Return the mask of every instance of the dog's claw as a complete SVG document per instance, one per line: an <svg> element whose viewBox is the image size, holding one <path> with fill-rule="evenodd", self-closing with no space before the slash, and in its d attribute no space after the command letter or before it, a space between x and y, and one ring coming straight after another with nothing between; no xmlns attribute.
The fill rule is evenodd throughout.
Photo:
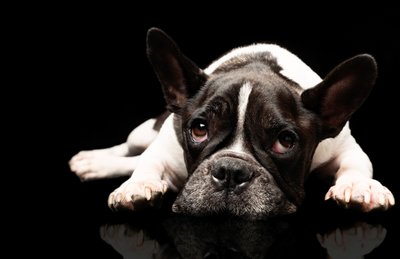
<svg viewBox="0 0 400 259"><path fill-rule="evenodd" d="M364 193L363 196L363 201L365 204L369 204L371 200L371 196L370 193Z"/></svg>
<svg viewBox="0 0 400 259"><path fill-rule="evenodd" d="M388 202L389 200L389 205L392 206L396 205L395 204L395 200L393 196L394 195L389 195Z"/></svg>
<svg viewBox="0 0 400 259"><path fill-rule="evenodd" d="M350 188L346 188L345 191L345 195L344 193L345 198L345 202L347 205L350 201L351 195L351 190Z"/></svg>
<svg viewBox="0 0 400 259"><path fill-rule="evenodd" d="M379 203L381 206L385 206L385 205L386 201L385 203L385 198L384 194L380 194L379 197Z"/></svg>
<svg viewBox="0 0 400 259"><path fill-rule="evenodd" d="M166 182L165 184L164 182L163 187L162 193L165 194L166 193L168 188L168 184Z"/></svg>
<svg viewBox="0 0 400 259"><path fill-rule="evenodd" d="M115 203L120 203L121 201L121 194L117 194L115 199Z"/></svg>
<svg viewBox="0 0 400 259"><path fill-rule="evenodd" d="M331 187L326 194L324 199L326 200L330 200L328 199L332 198L332 190L331 192L332 188L333 187Z"/></svg>
<svg viewBox="0 0 400 259"><path fill-rule="evenodd" d="M149 187L145 187L145 196L147 201L149 201L150 200L152 196L152 192L150 188Z"/></svg>

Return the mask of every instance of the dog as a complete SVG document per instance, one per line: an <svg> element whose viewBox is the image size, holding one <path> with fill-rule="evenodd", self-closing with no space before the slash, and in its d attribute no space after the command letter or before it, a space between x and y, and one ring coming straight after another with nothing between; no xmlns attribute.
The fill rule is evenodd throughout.
<svg viewBox="0 0 400 259"><path fill-rule="evenodd" d="M305 197L304 184L311 172L317 171L335 179L327 193L325 199L331 199L346 207L356 207L365 212L377 209L385 210L394 205L394 196L386 187L372 178L373 169L369 158L351 134L348 122L353 113L362 105L373 87L377 76L377 66L373 57L367 54L357 55L336 66L323 80L296 56L280 46L272 44L255 44L234 49L216 60L203 70L181 52L176 43L164 32L157 28L150 28L147 34L147 55L161 84L167 106L167 112L158 118L150 119L133 130L125 143L106 149L79 152L69 162L71 170L84 180L131 175L129 179L109 195L108 204L109 208L135 210L154 205L169 190L179 193L172 206L173 212L199 216L224 214L253 219L261 219L274 216L291 214L297 211Z"/></svg>

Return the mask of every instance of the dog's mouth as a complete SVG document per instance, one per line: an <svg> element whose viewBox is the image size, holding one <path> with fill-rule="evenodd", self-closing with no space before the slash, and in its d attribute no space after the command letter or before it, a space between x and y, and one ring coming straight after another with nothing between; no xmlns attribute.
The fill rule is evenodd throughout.
<svg viewBox="0 0 400 259"><path fill-rule="evenodd" d="M173 211L177 213L181 213L193 215L204 215L227 214L257 219L279 214L287 214L296 211L296 206L290 203L269 172L258 163L254 158L247 154L229 151L220 151L204 161L198 167L190 177L177 198L173 206Z"/></svg>

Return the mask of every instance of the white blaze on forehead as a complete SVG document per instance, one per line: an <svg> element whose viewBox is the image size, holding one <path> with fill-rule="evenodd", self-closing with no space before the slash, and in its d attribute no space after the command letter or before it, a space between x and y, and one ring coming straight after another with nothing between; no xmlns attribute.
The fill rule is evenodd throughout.
<svg viewBox="0 0 400 259"><path fill-rule="evenodd" d="M278 64L282 69L279 73L295 82L299 85L304 89L306 89L314 86L321 82L321 78L308 66L302 61L298 57L287 50L277 45L271 44L255 44L248 46L234 49L211 64L203 71L207 74L212 74L216 69L222 65L227 61L233 58L237 58L243 55L245 55L263 52L267 52L271 54L276 60Z"/></svg>
<svg viewBox="0 0 400 259"><path fill-rule="evenodd" d="M252 90L252 86L248 83L245 83L240 89L238 97L238 119L235 134L235 138L232 145L227 149L236 151L240 152L241 150L243 153L244 149L243 144L244 140L243 136L244 132L244 124L246 112L247 109L249 96Z"/></svg>

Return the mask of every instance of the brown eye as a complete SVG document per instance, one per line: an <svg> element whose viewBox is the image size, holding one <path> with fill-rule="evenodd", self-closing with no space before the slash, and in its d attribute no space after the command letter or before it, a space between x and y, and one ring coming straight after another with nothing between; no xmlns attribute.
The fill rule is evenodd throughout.
<svg viewBox="0 0 400 259"><path fill-rule="evenodd" d="M206 122L202 120L195 120L192 124L190 132L191 132L191 136L193 141L197 143L200 143L208 139L208 130Z"/></svg>
<svg viewBox="0 0 400 259"><path fill-rule="evenodd" d="M296 140L296 136L293 132L286 130L279 132L277 140L275 142L272 147L272 151L279 154L283 154L287 152L291 149L292 149L294 145Z"/></svg>

